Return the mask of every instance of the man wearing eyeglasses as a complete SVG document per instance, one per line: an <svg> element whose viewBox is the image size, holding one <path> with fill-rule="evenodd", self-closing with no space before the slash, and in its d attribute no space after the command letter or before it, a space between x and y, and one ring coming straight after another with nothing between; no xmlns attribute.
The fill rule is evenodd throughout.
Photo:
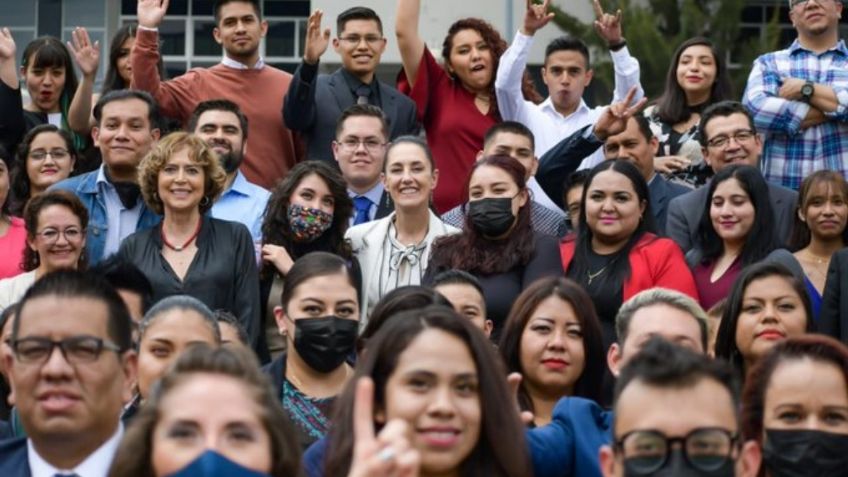
<svg viewBox="0 0 848 477"><path fill-rule="evenodd" d="M389 129L388 139L408 134L417 134L419 130L414 102L391 86L376 79L376 70L387 43L379 16L370 7L354 6L340 13L337 18L337 37L331 42L342 61L342 67L328 75L318 75L319 60L329 45L330 29L322 30L321 22L323 15L322 10L315 10L308 20L303 61L296 71L285 99L282 115L291 129L302 133L306 138L308 158L333 161L333 132L337 119L344 110L355 104L369 104L382 108L387 118Z"/></svg>
<svg viewBox="0 0 848 477"><path fill-rule="evenodd" d="M20 302L11 336L11 354L5 357L21 421L28 437L0 442L0 475L7 477L52 477L58 475L89 477L106 477L124 430L119 420L124 402L130 399L136 375L136 354L131 350L129 314L119 295L99 277L74 271L59 271L45 276L34 284Z"/></svg>
<svg viewBox="0 0 848 477"><path fill-rule="evenodd" d="M757 475L761 459L760 449L755 441L742 442L738 410L741 406L738 387L728 365L654 337L622 371L616 387L614 410L613 443L600 449L601 470L605 477L678 476L752 477Z"/></svg>
<svg viewBox="0 0 848 477"><path fill-rule="evenodd" d="M353 105L344 111L339 118L335 130L335 140L332 144L332 151L347 185L349 195L354 203L354 214L351 220L351 225L356 225L385 217L395 209L381 179L387 145L388 127L384 113L374 105Z"/></svg>
<svg viewBox="0 0 848 477"><path fill-rule="evenodd" d="M840 38L839 25L843 6L841 0L789 0L789 17L798 34L797 39L786 49L764 54L754 61L742 103L752 111L757 126L765 136L762 166L766 180L797 190L805 177L814 171L826 169L840 172L848 178L848 47Z"/></svg>
<svg viewBox="0 0 848 477"><path fill-rule="evenodd" d="M699 138L705 163L716 173L728 165L740 164L758 167L763 145L762 140L756 129L752 116L741 103L734 101L723 101L707 107L702 114L699 126ZM695 244L700 221L708 195L708 187L704 186L671 200L668 206L666 234L678 243L684 252L690 250ZM783 243L787 243L792 231L797 193L793 190L768 182L769 197L779 238Z"/></svg>

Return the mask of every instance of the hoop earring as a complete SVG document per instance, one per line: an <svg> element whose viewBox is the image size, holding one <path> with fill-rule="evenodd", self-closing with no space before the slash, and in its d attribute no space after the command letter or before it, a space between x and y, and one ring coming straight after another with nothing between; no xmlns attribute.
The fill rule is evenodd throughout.
<svg viewBox="0 0 848 477"><path fill-rule="evenodd" d="M203 197L200 202L200 206L204 207L208 205L210 202L210 200L208 196L203 196Z"/></svg>

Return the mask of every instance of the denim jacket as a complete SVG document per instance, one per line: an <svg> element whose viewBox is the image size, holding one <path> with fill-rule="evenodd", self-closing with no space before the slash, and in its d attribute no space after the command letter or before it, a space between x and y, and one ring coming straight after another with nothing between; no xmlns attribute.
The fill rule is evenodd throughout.
<svg viewBox="0 0 848 477"><path fill-rule="evenodd" d="M49 190L63 190L75 193L89 212L89 222L87 230L86 249L89 264L93 265L103 259L108 227L107 214L105 200L99 193L97 184L98 170L97 170L64 180L52 186ZM136 230L142 230L155 226L161 221L161 217L148 208L143 202Z"/></svg>

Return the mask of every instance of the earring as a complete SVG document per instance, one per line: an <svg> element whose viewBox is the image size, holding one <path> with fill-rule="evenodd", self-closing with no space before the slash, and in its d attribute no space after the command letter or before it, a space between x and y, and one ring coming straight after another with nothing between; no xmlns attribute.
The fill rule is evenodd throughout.
<svg viewBox="0 0 848 477"><path fill-rule="evenodd" d="M204 196L201 200L200 202L200 206L204 207L208 205L210 201L209 197L208 196Z"/></svg>

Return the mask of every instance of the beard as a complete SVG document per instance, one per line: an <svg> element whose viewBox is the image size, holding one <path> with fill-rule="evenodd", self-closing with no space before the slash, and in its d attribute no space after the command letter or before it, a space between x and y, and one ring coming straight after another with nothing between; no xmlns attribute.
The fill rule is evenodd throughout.
<svg viewBox="0 0 848 477"><path fill-rule="evenodd" d="M228 175L234 173L240 166L243 161L243 154L232 151L224 154L219 154L219 160L220 164L225 171Z"/></svg>

